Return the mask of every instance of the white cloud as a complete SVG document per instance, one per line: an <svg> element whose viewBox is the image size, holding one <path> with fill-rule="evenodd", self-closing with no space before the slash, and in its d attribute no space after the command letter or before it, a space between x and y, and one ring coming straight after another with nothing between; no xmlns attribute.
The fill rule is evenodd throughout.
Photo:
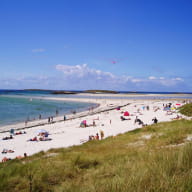
<svg viewBox="0 0 192 192"><path fill-rule="evenodd" d="M170 77L172 78L163 77L149 76L140 78L140 77L127 76L123 75L123 76L114 75L113 73L91 68L87 64L77 65L65 65L59 64L54 67L58 72L56 75L52 76L41 75L37 76L20 76L16 78L0 78L0 88L31 88L54 89L78 90L89 89L109 89L116 90L139 91L176 91L176 89L180 91L187 88L186 83L181 77ZM188 87L188 90L190 90L190 83Z"/></svg>
<svg viewBox="0 0 192 192"><path fill-rule="evenodd" d="M171 79L174 81L184 81L182 78L178 77Z"/></svg>
<svg viewBox="0 0 192 192"><path fill-rule="evenodd" d="M151 76L147 78L150 80L155 80L157 78L153 76Z"/></svg>
<svg viewBox="0 0 192 192"><path fill-rule="evenodd" d="M136 78L133 78L129 80L132 81L130 82L136 83L144 81L144 80Z"/></svg>
<svg viewBox="0 0 192 192"><path fill-rule="evenodd" d="M56 64L56 69L64 74L64 77L70 79L70 81L75 81L79 83L83 83L86 87L87 84L94 86L93 87L97 86L109 88L110 87L119 87L119 89L129 89L128 87L134 88L135 87L142 87L140 88L146 87L150 87L150 85L152 85L156 88L161 86L164 87L171 87L176 86L181 80L182 82L182 78L178 77L174 78L170 78L160 77L150 76L146 78L141 78L129 76L117 76L109 72L106 72L96 69L89 68L87 64L78 65L74 65L74 66L58 64L57 66Z"/></svg>
<svg viewBox="0 0 192 192"><path fill-rule="evenodd" d="M32 49L32 52L37 53L45 52L46 50L42 48L38 48L36 49Z"/></svg>
<svg viewBox="0 0 192 192"><path fill-rule="evenodd" d="M64 74L65 75L69 77L80 78L90 77L98 79L109 78L113 78L115 77L112 73L108 72L102 72L104 71L89 68L87 64L78 65L72 66L68 65L64 65L58 64L57 66L56 64L56 69L59 71L63 72Z"/></svg>

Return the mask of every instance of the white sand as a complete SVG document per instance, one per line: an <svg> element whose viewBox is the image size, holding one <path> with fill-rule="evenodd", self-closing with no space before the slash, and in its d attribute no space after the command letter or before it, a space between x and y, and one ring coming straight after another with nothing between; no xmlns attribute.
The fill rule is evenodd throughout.
<svg viewBox="0 0 192 192"><path fill-rule="evenodd" d="M2 140L3 137L11 135L8 132L4 133L0 133L0 161L4 157L10 158L14 158L17 156L23 156L24 153L31 155L41 151L46 151L52 148L68 147L74 145L79 145L88 140L89 135L94 135L103 129L105 137L114 136L120 133L124 133L137 128L141 128L142 126L134 123L136 116L140 119L146 124L153 124L152 120L155 116L159 122L165 121L169 121L177 115L177 112L167 116L167 112L163 110L163 103L166 104L170 102L175 106L176 103L182 103L181 101L171 100L172 101L164 100L140 100L118 99L86 99L80 98L82 99L51 98L54 99L66 100L75 101L80 101L98 103L100 104L100 107L93 110L89 112L82 112L79 114L66 116L68 117L66 118L77 117L80 115L85 115L87 116L72 119L72 120L63 121L50 124L43 125L21 130L22 131L26 131L26 134L16 135L15 134L13 139L6 140ZM48 131L50 135L48 136L53 140L47 141L26 141L36 136L39 129L44 129ZM99 119L95 121L96 125L95 127L91 126L84 128L80 128L80 124L82 120L87 120L87 124L92 124L94 119ZM127 104L131 104L124 107L119 110L114 109L106 112L102 112L98 113L97 112L102 110L107 109L115 108L120 105L125 105ZM124 118L129 118L132 120L126 120L122 121L119 116L123 116L123 111L127 111L132 115ZM2 154L1 151L4 149L10 149L15 151L14 153L10 153ZM14 127L19 128L22 124L9 126L9 129ZM141 107L149 105L150 110L144 109ZM35 124L37 125L40 122L32 122L29 126ZM62 120L64 117L57 117L57 120ZM41 120L41 123L47 123L47 120ZM155 112L153 110L159 107L160 109ZM3 127L5 131L8 127L4 127ZM93 112L97 113L92 115Z"/></svg>

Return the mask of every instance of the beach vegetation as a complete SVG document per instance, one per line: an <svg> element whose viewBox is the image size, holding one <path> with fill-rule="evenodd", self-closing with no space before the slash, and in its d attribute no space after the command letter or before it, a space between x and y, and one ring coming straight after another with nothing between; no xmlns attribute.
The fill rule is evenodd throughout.
<svg viewBox="0 0 192 192"><path fill-rule="evenodd" d="M192 117L192 103L188 103L190 104L185 104L185 105L179 108L179 112L184 115L190 117Z"/></svg>
<svg viewBox="0 0 192 192"><path fill-rule="evenodd" d="M99 141L89 141L80 146L74 146L67 148L50 149L49 151L36 154L20 160L11 160L5 163L0 163L0 191L31 192L45 192L49 191L60 192L125 192L129 191L146 192L153 192L172 191L176 192L183 191L187 192L192 191L192 143L187 139L192 133L192 121L183 119L170 122L160 123L144 127L145 128L135 130Z"/></svg>

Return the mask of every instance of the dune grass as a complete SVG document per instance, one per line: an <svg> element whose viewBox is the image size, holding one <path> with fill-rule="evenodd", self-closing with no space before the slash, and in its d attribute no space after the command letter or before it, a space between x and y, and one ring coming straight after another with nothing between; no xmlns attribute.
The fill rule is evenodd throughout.
<svg viewBox="0 0 192 192"><path fill-rule="evenodd" d="M75 146L68 148L52 149L47 152L41 152L35 155L22 160L13 160L0 164L0 191L31 192L112 192L125 192L129 191L134 192L184 192L192 191L192 143L186 141L187 136L192 135L192 121L186 120L177 120L166 123L161 123L132 131L125 134L121 134L115 137L110 137L104 140L98 141L91 141L79 146Z"/></svg>
<svg viewBox="0 0 192 192"><path fill-rule="evenodd" d="M192 132L192 121L181 120L168 123L162 123L133 131L129 133L121 135L101 141L94 141L86 143L82 146L78 146L65 149L53 149L48 152L50 154L56 154L56 156L49 156L42 152L23 161L15 160L0 165L0 176L1 180L0 187L0 191L128 191L190 191L192 186L190 183L191 178L192 158L191 152L192 148L191 143L181 147L173 147L172 145L183 143L186 136ZM148 135L152 135L150 139L144 139L143 135Z"/></svg>
<svg viewBox="0 0 192 192"><path fill-rule="evenodd" d="M185 105L181 107L180 106L179 112L189 117L192 117L192 103L190 103Z"/></svg>

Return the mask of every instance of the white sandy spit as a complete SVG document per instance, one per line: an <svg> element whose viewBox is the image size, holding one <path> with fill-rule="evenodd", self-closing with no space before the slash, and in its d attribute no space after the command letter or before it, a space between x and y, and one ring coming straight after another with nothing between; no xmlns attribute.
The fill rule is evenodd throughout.
<svg viewBox="0 0 192 192"><path fill-rule="evenodd" d="M15 132L20 132L18 131L26 132L26 134L13 135L13 139L3 140L4 137L10 136L10 132L0 133L0 161L5 157L13 159L18 156L23 156L24 153L27 153L27 155L31 155L41 151L46 151L52 148L69 147L67 146L79 145L87 141L90 135L96 135L96 133L100 133L101 129L104 133L104 138L110 136L114 136L120 133L124 133L132 130L137 128L141 128L142 126L135 122L136 116L144 122L144 124L148 124L148 125L153 123L152 119L155 117L158 119L158 122L166 121L170 121L178 115L176 110L172 107L172 112L168 112L162 109L164 104L172 103L172 106L179 107L178 103L182 105L182 101L171 100L173 101L163 100L135 100L123 99L125 100L117 99L87 99L67 99L69 100L84 101L96 103L100 103L100 107L88 112L80 113L86 116L78 118L79 114L74 115L78 117L71 120L62 121L50 124L47 124L26 129L19 130L15 130ZM38 135L38 130L40 130L43 129L49 132L49 136L47 137L52 140L44 141L27 141ZM85 128L80 127L80 123L84 120L86 120L89 126ZM122 121L120 117L123 116L125 111L129 112L130 116L124 116L127 120ZM1 153L4 149L11 150L15 151L12 153ZM116 110L116 107L126 105L119 110ZM113 109L111 108L115 108L115 109L103 112L98 112L107 109ZM57 120L62 120L64 117L58 117ZM72 115L68 115L67 118L68 119L74 116ZM94 120L96 125L97 126L92 126ZM149 110L147 110L146 106L149 106ZM63 98L62 98L62 100L68 100ZM58 98L52 98L55 99L60 99Z"/></svg>

